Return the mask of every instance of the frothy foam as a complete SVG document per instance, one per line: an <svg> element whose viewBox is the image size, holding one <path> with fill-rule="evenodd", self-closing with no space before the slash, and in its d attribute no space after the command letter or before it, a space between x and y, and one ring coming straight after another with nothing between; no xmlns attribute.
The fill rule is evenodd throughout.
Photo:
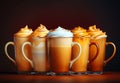
<svg viewBox="0 0 120 83"><path fill-rule="evenodd" d="M72 31L74 35L74 37L90 37L90 36L87 31L87 30L79 26L77 27L75 27Z"/></svg>
<svg viewBox="0 0 120 83"><path fill-rule="evenodd" d="M54 30L49 32L48 35L48 37L73 37L73 33L69 30L63 28L59 26L58 28Z"/></svg>
<svg viewBox="0 0 120 83"><path fill-rule="evenodd" d="M33 31L31 30L33 29L29 29L27 24L25 27L20 29L20 31L18 31L15 35L15 36L20 37L26 37L30 36Z"/></svg>
<svg viewBox="0 0 120 83"><path fill-rule="evenodd" d="M40 25L32 34L33 37L44 37L48 34L49 30L47 30L47 29L44 25L40 24Z"/></svg>
<svg viewBox="0 0 120 83"><path fill-rule="evenodd" d="M91 36L91 38L98 38L107 37L106 32L104 32L98 28L96 28L96 25L92 25L94 26L90 26L88 32Z"/></svg>

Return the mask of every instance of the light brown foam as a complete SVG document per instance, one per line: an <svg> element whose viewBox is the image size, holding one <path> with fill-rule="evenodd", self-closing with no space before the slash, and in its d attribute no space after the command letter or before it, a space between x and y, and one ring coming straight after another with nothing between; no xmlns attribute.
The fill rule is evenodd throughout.
<svg viewBox="0 0 120 83"><path fill-rule="evenodd" d="M96 28L96 25L92 25L94 26L90 26L88 32L91 36L91 38L97 38L98 39L103 37L107 37L106 32L104 32L98 28Z"/></svg>
<svg viewBox="0 0 120 83"><path fill-rule="evenodd" d="M32 36L35 37L44 37L48 34L49 30L47 30L47 29L44 25L40 24L40 26L33 32Z"/></svg>
<svg viewBox="0 0 120 83"><path fill-rule="evenodd" d="M20 29L20 31L19 31L13 35L15 36L13 37L29 37L33 31L31 30L33 29L29 29L27 25L25 27Z"/></svg>
<svg viewBox="0 0 120 83"><path fill-rule="evenodd" d="M87 30L82 27L78 26L79 27L75 27L72 31L74 35L74 37L90 37L90 36L87 31Z"/></svg>

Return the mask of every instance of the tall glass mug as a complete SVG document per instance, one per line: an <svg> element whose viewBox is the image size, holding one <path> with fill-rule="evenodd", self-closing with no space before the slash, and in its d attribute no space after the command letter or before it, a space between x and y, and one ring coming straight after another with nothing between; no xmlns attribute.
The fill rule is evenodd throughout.
<svg viewBox="0 0 120 83"><path fill-rule="evenodd" d="M103 69L104 65L110 61L114 56L116 52L116 47L114 43L110 42L106 42L106 37L102 37L104 38L95 39L91 39L91 42L93 42L97 44L98 44L99 50L98 54L96 55L95 56L96 51L96 47L92 46L93 45L90 46L89 59L88 70L89 72L87 73L92 74L102 74L103 73ZM112 45L114 49L113 48L113 52L111 56L106 60L105 59L106 53L105 55L106 51L106 45Z"/></svg>
<svg viewBox="0 0 120 83"><path fill-rule="evenodd" d="M89 46L93 45L93 47L94 45L97 49L98 47L98 45L94 43L90 43L90 37L74 37L73 40L74 42L78 42L81 46L82 48L81 55L78 60L75 61L73 65L71 71L72 69L72 74L87 74L87 69L89 54ZM72 58L75 58L78 54L79 50L78 46L74 45L73 47ZM97 54L98 53L94 54L97 55ZM99 51L98 49L96 50Z"/></svg>
<svg viewBox="0 0 120 83"><path fill-rule="evenodd" d="M75 28L71 30L74 36L73 39L74 42L78 42L81 46L82 48L81 55L77 61L75 61L73 65L71 70L71 74L85 74L87 70L88 56L89 56L88 53L89 55L89 50L90 36L87 32L86 29L83 28L83 27L77 26L79 27L75 27ZM74 45L73 47L72 58L75 58L77 55L79 51L79 50L78 46Z"/></svg>
<svg viewBox="0 0 120 83"><path fill-rule="evenodd" d="M106 42L106 38L107 38L106 32L104 32L98 28L97 29L95 24L94 26L90 26L88 31L91 36L91 40L89 41L96 43L98 46L99 50L100 51L96 52L96 47L92 45L90 46L89 55L88 71L89 74L102 74L103 73L103 69L104 65L108 63L114 56L116 52L116 47L114 43L110 42ZM107 59L105 61L106 53L106 46L108 45L112 45L113 47L113 52L111 56ZM96 54L97 52L97 56Z"/></svg>
<svg viewBox="0 0 120 83"><path fill-rule="evenodd" d="M27 41L29 41L29 38L22 38L14 37L14 42L10 42L6 43L5 48L5 52L9 60L10 59L17 67L18 73L26 73L31 71L32 69L32 68L29 62L27 62L24 58L22 54L22 50L21 47L22 49L22 44ZM10 57L8 53L7 49L9 45L13 45L14 46L15 54L15 60ZM27 45L24 50L28 57L31 58L31 50L30 46Z"/></svg>
<svg viewBox="0 0 120 83"><path fill-rule="evenodd" d="M47 41L48 41L48 50L50 65L50 70L51 70L50 74L53 75L65 75L69 73L69 68L70 70L72 66L76 60L78 60L81 55L81 50L82 52L81 46L80 44L76 42L72 42L72 39L74 38L70 37L49 37ZM78 52L76 57L75 58L71 60L72 52L72 47L73 45L77 45L79 49L79 52Z"/></svg>
<svg viewBox="0 0 120 83"><path fill-rule="evenodd" d="M24 58L22 54L22 50L21 47L22 49L22 44L25 42L30 41L30 36L32 32L32 29L29 29L27 25L26 26L25 28L21 28L19 32L18 30L18 32L14 34L14 42L10 42L6 43L5 48L5 54L7 55L8 59L9 59L15 64L16 64L17 69L19 73L26 73L31 71L32 69L32 68L29 62L27 62ZM10 57L7 50L9 45L13 45L14 46L15 54L15 60ZM30 46L27 45L24 50L28 57L31 58L31 50Z"/></svg>
<svg viewBox="0 0 120 83"><path fill-rule="evenodd" d="M31 64L35 72L35 74L46 74L46 73L49 69L48 59L46 45L46 37L40 37L42 38L38 37L32 37L32 41L30 42L25 42L22 46L22 51L23 55L26 60L27 61ZM26 45L30 45L32 49L32 58L31 60L28 56L27 58L28 54L26 54L24 50Z"/></svg>

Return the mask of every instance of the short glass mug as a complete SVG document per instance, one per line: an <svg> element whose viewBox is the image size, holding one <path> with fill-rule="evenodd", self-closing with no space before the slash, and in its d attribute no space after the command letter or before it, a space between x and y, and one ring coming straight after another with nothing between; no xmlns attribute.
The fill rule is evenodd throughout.
<svg viewBox="0 0 120 83"><path fill-rule="evenodd" d="M30 63L25 60L22 54L22 50L21 47L22 49L22 44L27 41L30 41L30 39L25 37L14 37L14 42L7 42L5 46L5 53L9 60L10 60L16 65L18 73L27 73L31 71L32 71L32 67L31 67ZM8 51L8 47L9 45L13 45L14 46L15 54L15 60L9 56ZM27 54L30 59L31 57L31 48L28 46L26 46L24 50L26 54Z"/></svg>
<svg viewBox="0 0 120 83"><path fill-rule="evenodd" d="M69 74L69 70L70 70L73 64L76 60L78 60L81 55L81 53L82 49L80 44L76 42L71 41L74 39L71 37L49 37L47 41L48 48L48 52L50 65L50 71L52 71L48 74L53 75L67 75ZM74 59L71 60L72 52L72 47L73 45L77 45L79 47L79 51L77 55Z"/></svg>
<svg viewBox="0 0 120 83"><path fill-rule="evenodd" d="M72 66L71 70L71 74L78 74L76 75L80 74L79 75L83 74L87 74L87 69L89 54L89 48L92 44L93 45L97 48L97 51L100 51L98 49L98 45L96 43L92 43L92 41L90 44L90 37L73 37L73 42L78 42L81 46L82 48L81 55L78 60L75 61ZM74 45L73 47L72 58L75 58L77 55L79 51L79 50L78 46ZM97 54L98 53L94 54L97 55Z"/></svg>
<svg viewBox="0 0 120 83"><path fill-rule="evenodd" d="M47 71L48 73L49 69L49 66L48 61L47 50L46 41L46 37L32 37L31 42L27 42L23 43L22 47L22 51L23 55L27 62L28 61L30 63L34 70L35 75L36 74L40 74L45 75ZM32 60L28 58L30 57L27 57L27 55L24 51L26 45L30 45L32 53Z"/></svg>
<svg viewBox="0 0 120 83"><path fill-rule="evenodd" d="M99 38L91 39L91 42L93 42L97 44L98 46L99 51L96 51L96 47L92 46L93 45L90 46L89 57L88 70L88 74L103 74L103 69L104 65L110 61L114 56L116 52L116 47L114 43L110 42L106 42L106 37L103 37ZM112 54L109 58L105 60L105 57L106 53L105 55L106 51L106 45L110 45L109 44L113 46L114 49ZM97 56L96 54L97 52Z"/></svg>

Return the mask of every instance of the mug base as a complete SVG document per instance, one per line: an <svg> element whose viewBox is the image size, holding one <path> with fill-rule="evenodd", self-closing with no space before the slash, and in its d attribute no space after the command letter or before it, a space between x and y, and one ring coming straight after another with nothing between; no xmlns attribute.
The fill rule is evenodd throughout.
<svg viewBox="0 0 120 83"><path fill-rule="evenodd" d="M31 71L27 72L29 71L20 71L16 73L19 74L31 74Z"/></svg>
<svg viewBox="0 0 120 83"><path fill-rule="evenodd" d="M33 75L47 75L47 72L44 72L34 71L29 74Z"/></svg>
<svg viewBox="0 0 120 83"><path fill-rule="evenodd" d="M86 75L88 73L86 72L76 72L70 71L69 74L72 75Z"/></svg>
<svg viewBox="0 0 120 83"><path fill-rule="evenodd" d="M103 71L88 71L87 74L91 74L98 75L103 74Z"/></svg>
<svg viewBox="0 0 120 83"><path fill-rule="evenodd" d="M58 73L52 72L48 72L47 75L50 76L60 76L69 75L69 73L68 72L64 73Z"/></svg>

